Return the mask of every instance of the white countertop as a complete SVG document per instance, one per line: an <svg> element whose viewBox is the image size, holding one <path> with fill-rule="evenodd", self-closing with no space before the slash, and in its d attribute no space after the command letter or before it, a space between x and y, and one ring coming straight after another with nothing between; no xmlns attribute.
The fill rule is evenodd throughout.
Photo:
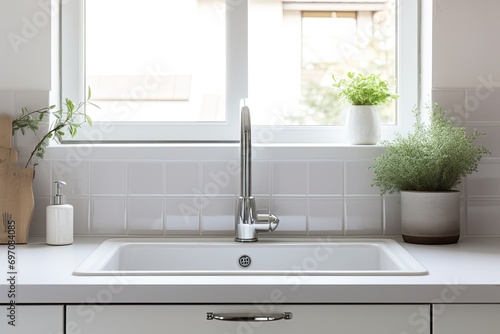
<svg viewBox="0 0 500 334"><path fill-rule="evenodd" d="M16 303L198 303L345 303L500 303L500 238L461 238L458 244L429 246L408 244L396 239L405 248L429 271L428 275L418 276L226 276L78 276L72 275L73 270L107 238L80 237L70 246L47 246L41 238L35 238L25 245L16 245L16 280L15 285ZM7 246L3 244L0 248L0 267L7 278L0 281L0 303L9 302L7 297L10 287L8 280Z"/></svg>

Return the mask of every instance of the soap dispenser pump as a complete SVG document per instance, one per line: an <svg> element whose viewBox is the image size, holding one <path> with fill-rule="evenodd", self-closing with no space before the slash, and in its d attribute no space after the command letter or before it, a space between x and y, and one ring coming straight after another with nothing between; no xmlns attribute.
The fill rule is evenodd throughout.
<svg viewBox="0 0 500 334"><path fill-rule="evenodd" d="M55 194L53 197L52 204L46 207L46 243L49 245L68 245L73 243L73 206L69 204L66 204L66 198L62 191L62 186L66 185L65 181L55 181Z"/></svg>

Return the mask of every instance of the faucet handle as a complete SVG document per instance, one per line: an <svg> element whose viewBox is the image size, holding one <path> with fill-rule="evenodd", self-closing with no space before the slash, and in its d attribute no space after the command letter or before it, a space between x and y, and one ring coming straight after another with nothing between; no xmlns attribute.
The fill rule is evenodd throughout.
<svg viewBox="0 0 500 334"><path fill-rule="evenodd" d="M268 228L265 230L269 231L273 231L277 228L279 223L279 219L277 216L267 213L261 213L257 212L257 222L260 223L268 223Z"/></svg>

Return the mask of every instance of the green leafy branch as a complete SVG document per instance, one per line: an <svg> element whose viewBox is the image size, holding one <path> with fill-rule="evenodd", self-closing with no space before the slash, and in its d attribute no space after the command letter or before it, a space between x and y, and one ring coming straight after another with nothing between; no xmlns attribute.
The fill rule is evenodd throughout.
<svg viewBox="0 0 500 334"><path fill-rule="evenodd" d="M22 108L22 114L12 122L12 134L14 135L16 131L20 131L24 135L27 131L32 131L39 140L30 155L25 167L29 166L35 157L43 159L50 139L54 139L58 143L62 143L63 139L67 131L73 138L77 133L78 129L87 122L92 127L92 120L90 116L86 114L85 106L88 104L98 107L94 103L90 102L91 92L89 87L86 100L75 105L72 100L65 98L64 109L54 110L56 105L53 105L36 110L30 112L26 107ZM47 133L40 137L38 133L39 127L39 123L43 120L46 115L52 115L56 120L51 124ZM35 162L32 166L36 166L39 162Z"/></svg>

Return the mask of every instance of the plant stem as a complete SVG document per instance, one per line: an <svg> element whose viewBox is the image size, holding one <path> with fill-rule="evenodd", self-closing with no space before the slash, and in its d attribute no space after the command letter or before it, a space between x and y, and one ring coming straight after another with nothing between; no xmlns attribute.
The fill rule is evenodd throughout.
<svg viewBox="0 0 500 334"><path fill-rule="evenodd" d="M64 127L64 124L59 124L61 125L57 126L53 129L46 133L42 138L37 144L34 149L31 153L29 158L25 166L26 169L30 164L33 157L40 148L45 145L46 140L53 137L53 133L57 131L58 131Z"/></svg>

